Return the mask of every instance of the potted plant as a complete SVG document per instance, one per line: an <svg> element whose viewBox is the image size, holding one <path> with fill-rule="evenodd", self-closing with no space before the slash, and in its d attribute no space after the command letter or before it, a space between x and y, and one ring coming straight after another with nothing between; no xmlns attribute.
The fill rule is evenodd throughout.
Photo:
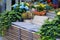
<svg viewBox="0 0 60 40"><path fill-rule="evenodd" d="M33 14L29 11L28 11L24 13L22 13L22 17L24 20L25 22L27 20L28 21L33 18Z"/></svg>
<svg viewBox="0 0 60 40"><path fill-rule="evenodd" d="M18 12L23 13L27 11L29 11L29 4L25 2L20 2L22 3L14 4L12 7L14 8L12 9Z"/></svg>
<svg viewBox="0 0 60 40"><path fill-rule="evenodd" d="M46 14L45 7L47 5L45 5L41 3L40 4L32 6L33 8L34 6L35 11L32 12L36 15L41 15L42 16Z"/></svg>

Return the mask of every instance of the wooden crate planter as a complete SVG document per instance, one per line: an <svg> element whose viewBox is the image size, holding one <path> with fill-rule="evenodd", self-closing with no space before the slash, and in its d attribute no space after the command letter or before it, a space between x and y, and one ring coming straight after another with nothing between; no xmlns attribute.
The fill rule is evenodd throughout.
<svg viewBox="0 0 60 40"><path fill-rule="evenodd" d="M31 31L21 28L16 27L18 26L12 26L6 33L5 38L8 40L38 40L39 37L40 39L40 35L35 34L34 32L29 32Z"/></svg>
<svg viewBox="0 0 60 40"><path fill-rule="evenodd" d="M27 30L21 29L21 39L24 40L24 39L27 40L32 40L32 33Z"/></svg>
<svg viewBox="0 0 60 40"><path fill-rule="evenodd" d="M20 40L20 29L16 27L12 26L11 29L10 27L8 31L7 31L5 36L3 37L6 38L8 40Z"/></svg>
<svg viewBox="0 0 60 40"><path fill-rule="evenodd" d="M39 37L40 39L40 35L35 34L35 32L30 32L26 30L21 29L21 39L24 40L38 40Z"/></svg>
<svg viewBox="0 0 60 40"><path fill-rule="evenodd" d="M38 40L40 37L41 36L35 33L33 33L33 40Z"/></svg>
<svg viewBox="0 0 60 40"><path fill-rule="evenodd" d="M19 36L20 29L16 28L18 27L13 27L13 25L8 31L8 35L10 33L14 35Z"/></svg>

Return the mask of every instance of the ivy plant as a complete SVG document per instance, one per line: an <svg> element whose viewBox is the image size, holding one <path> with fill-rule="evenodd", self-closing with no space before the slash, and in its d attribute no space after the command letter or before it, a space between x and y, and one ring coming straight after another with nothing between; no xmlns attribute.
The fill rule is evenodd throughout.
<svg viewBox="0 0 60 40"><path fill-rule="evenodd" d="M21 21L22 17L21 18L21 13L17 12L13 10L11 11L6 12L5 16L7 17L8 15L10 19L12 22L18 21L16 20Z"/></svg>

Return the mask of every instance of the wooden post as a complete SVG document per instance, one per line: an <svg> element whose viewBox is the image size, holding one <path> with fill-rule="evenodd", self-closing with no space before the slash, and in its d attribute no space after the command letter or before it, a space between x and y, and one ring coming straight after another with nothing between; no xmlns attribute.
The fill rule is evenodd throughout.
<svg viewBox="0 0 60 40"><path fill-rule="evenodd" d="M13 0L6 0L6 9L7 11L11 11L11 1Z"/></svg>

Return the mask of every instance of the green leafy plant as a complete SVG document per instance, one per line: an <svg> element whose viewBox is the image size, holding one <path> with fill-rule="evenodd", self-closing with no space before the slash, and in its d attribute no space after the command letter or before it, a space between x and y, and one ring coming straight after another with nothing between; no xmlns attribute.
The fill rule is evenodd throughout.
<svg viewBox="0 0 60 40"><path fill-rule="evenodd" d="M11 26L11 22L8 15L6 18L6 16L3 12L1 15L0 13L0 35L3 36L4 36L6 30Z"/></svg>
<svg viewBox="0 0 60 40"><path fill-rule="evenodd" d="M7 14L8 15L11 21L14 22L18 20L19 21L21 21L21 17L22 19L21 14L22 13L16 12L13 10L11 11L6 12L5 16L6 15L7 18Z"/></svg>
<svg viewBox="0 0 60 40"><path fill-rule="evenodd" d="M19 12L15 12L14 10L10 11L7 11L3 13L0 14L0 35L3 36L5 35L5 30L6 32L9 28L10 26L11 28L11 23L14 22L18 21L16 20L21 21L21 14Z"/></svg>
<svg viewBox="0 0 60 40"><path fill-rule="evenodd" d="M45 10L45 8L41 6L38 6L37 9L39 12Z"/></svg>
<svg viewBox="0 0 60 40"><path fill-rule="evenodd" d="M15 10L17 12L23 13L29 10L29 4L24 2L20 2L22 3L15 4L12 6L13 10Z"/></svg>
<svg viewBox="0 0 60 40"><path fill-rule="evenodd" d="M47 20L43 26L42 24L42 29L41 27L37 33L40 35L41 35L41 40L57 40L55 39L60 37L60 15L57 15L57 17L54 17L56 18L51 21Z"/></svg>
<svg viewBox="0 0 60 40"><path fill-rule="evenodd" d="M38 4L40 5L35 5L31 7L34 8L39 12L45 10L45 6L42 4ZM42 8L42 6L43 6L43 7Z"/></svg>

